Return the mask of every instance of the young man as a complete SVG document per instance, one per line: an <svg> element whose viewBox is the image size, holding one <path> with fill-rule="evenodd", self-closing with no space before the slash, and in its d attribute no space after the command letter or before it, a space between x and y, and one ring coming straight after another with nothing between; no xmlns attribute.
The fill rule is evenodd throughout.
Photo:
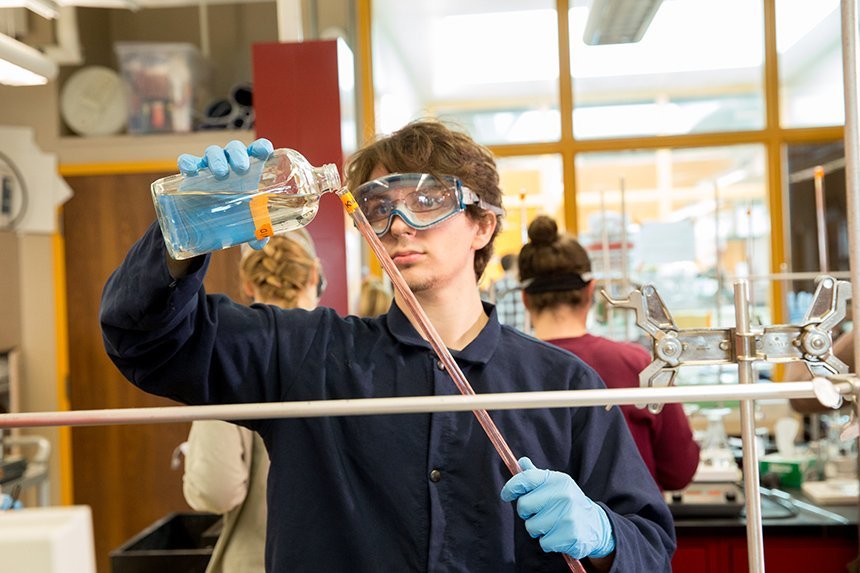
<svg viewBox="0 0 860 573"><path fill-rule="evenodd" d="M497 411L491 414L514 452L531 457L522 461L525 471L512 478L470 412L248 421L244 424L262 435L270 455L266 560L268 571L568 571L558 551L568 553L596 571L669 571L675 541L671 515L639 455L617 407ZM141 389L189 404L231 403L456 394L455 385L404 312L399 295L388 313L376 318L339 317L332 309L288 310L258 305L249 308L218 295L205 295L202 284L209 256L183 261L170 261L157 226L152 226L109 280L103 295L101 319L107 351L121 371ZM356 152L346 169L347 183L393 259L477 393L603 388L595 372L567 353L498 324L493 306L481 303L477 281L489 259L502 212L498 176L491 153L466 136L434 122L416 122ZM272 145L257 141L247 150L238 142L207 150L206 160L183 155L179 164L189 176L203 163L218 174L247 169L249 154L265 158Z"/></svg>

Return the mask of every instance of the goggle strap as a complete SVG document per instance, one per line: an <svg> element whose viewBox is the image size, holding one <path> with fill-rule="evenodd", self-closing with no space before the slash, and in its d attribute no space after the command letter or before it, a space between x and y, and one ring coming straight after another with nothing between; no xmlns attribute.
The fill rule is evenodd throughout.
<svg viewBox="0 0 860 573"><path fill-rule="evenodd" d="M461 189L463 198L463 204L466 205L470 204L475 205L482 209L487 210L499 216L504 216L504 210L497 206L488 203L481 199L477 194L467 187L461 185Z"/></svg>

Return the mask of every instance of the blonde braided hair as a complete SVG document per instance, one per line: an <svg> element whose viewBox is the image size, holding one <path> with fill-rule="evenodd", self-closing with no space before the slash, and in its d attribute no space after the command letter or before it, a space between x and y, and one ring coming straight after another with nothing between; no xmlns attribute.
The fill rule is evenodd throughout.
<svg viewBox="0 0 860 573"><path fill-rule="evenodd" d="M285 308L295 308L300 293L306 289L317 264L316 260L301 243L280 234L270 238L268 242L261 250L251 251L241 260L239 271L240 279L251 284L257 294L257 301L275 305Z"/></svg>

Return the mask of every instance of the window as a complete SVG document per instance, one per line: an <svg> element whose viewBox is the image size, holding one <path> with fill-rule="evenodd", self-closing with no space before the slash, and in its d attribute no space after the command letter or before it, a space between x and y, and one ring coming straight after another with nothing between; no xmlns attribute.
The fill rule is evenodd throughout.
<svg viewBox="0 0 860 573"><path fill-rule="evenodd" d="M527 225L539 212L551 215L563 226L575 227L582 241L590 244L596 269L618 294L625 275L631 284L656 283L680 327L699 325L722 327L734 323L732 279L750 276L755 325L786 321L784 294L812 285L774 282L770 272L783 266L795 272L818 268L814 233L788 236L801 220L814 214L813 196L797 174L812 167L813 146L796 144L795 128L804 128L804 138L835 141L844 122L839 0L774 0L775 31L765 26L765 10L771 0L663 0L642 19L644 34L634 43L600 44L596 29L606 37L618 25L636 21L630 9L604 23L589 22L590 10L603 0L570 0L568 13L560 18L550 0L484 0L408 2L373 0L372 27L375 128L387 133L414 119L429 116L455 122L498 154L508 214L495 253L517 252L525 239ZM830 269L842 268L847 239L836 214L845 183L834 170L825 172ZM766 32L775 32L778 73L779 122L768 123L764 85ZM771 213L771 194L784 192L767 188L768 158L787 175L782 213ZM771 216L782 218L787 240L785 259L772 261ZM559 98L561 65L569 59L571 92ZM568 54L560 54L558 27L567 25ZM634 325L620 337L634 338L639 334ZM492 262L486 272L491 276L501 270ZM564 220L575 212L577 221Z"/></svg>
<svg viewBox="0 0 860 573"><path fill-rule="evenodd" d="M763 82L764 44L762 3L745 0L663 0L641 41L633 43L598 45L587 45L583 39L591 7L575 2L570 12L572 82L574 87L573 129L575 138L584 139L678 134L759 129L764 125Z"/></svg>
<svg viewBox="0 0 860 573"><path fill-rule="evenodd" d="M579 154L576 158L579 239L591 255L593 272L608 291L623 299L633 286L654 284L679 327L722 327L734 324L732 279L768 273L770 266L770 226L766 189L764 148L758 144L726 147L652 150ZM770 319L769 281L755 280L751 290L756 319L765 325ZM639 338L642 333L630 326L634 318L626 311L611 313L611 321L603 326L603 330L614 337Z"/></svg>
<svg viewBox="0 0 860 573"><path fill-rule="evenodd" d="M797 324L801 322L815 289L814 275L826 273L833 274L849 270L849 240L847 223L845 158L843 141L825 143L805 144L793 144L786 147L787 165L787 196L785 214L787 241L787 256L790 261L790 270L797 273L810 273L809 277L786 282L786 293L790 293L786 300L789 322ZM823 229L819 227L819 221L824 221ZM816 186L821 192L817 193Z"/></svg>
<svg viewBox="0 0 860 573"><path fill-rule="evenodd" d="M501 232L495 242L495 260L508 253L518 254L527 239L527 224L540 214L549 215L557 221L560 229L564 230L564 191L562 177L562 161L559 155L546 155L542 156L524 156L496 158L500 177L500 184L504 194L503 205L506 211ZM489 281L500 277L502 272L501 266L496 261L487 268L484 280Z"/></svg>
<svg viewBox="0 0 860 573"><path fill-rule="evenodd" d="M394 0L375 0L373 6L373 39L376 130L382 133L394 131L414 119L430 116L460 124L480 143L490 145L556 140L560 138L558 91L559 62L555 3L550 1L506 2L405 2Z"/></svg>
<svg viewBox="0 0 860 573"><path fill-rule="evenodd" d="M781 124L785 127L807 127L827 125L840 125L844 123L844 115L841 46L841 18L839 0L776 0L777 47L780 82L780 106Z"/></svg>

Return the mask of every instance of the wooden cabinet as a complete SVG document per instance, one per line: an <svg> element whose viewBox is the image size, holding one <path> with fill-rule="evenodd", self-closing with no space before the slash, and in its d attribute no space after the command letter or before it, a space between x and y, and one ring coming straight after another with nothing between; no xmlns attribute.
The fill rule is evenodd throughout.
<svg viewBox="0 0 860 573"><path fill-rule="evenodd" d="M75 195L63 208L62 217L65 238L69 341L69 399L72 410L168 406L176 403L141 392L121 376L105 352L98 319L101 292L111 272L118 266L133 243L155 219L149 186L152 181L169 173L144 173L140 174L66 177ZM188 511L181 490L182 470L171 469L171 453L187 436L189 423L76 427L72 429L73 503L89 505L92 509L98 571L109 571L108 552L169 512ZM238 249L231 249L214 255L206 281L207 292L222 292L234 297L238 296Z"/></svg>

